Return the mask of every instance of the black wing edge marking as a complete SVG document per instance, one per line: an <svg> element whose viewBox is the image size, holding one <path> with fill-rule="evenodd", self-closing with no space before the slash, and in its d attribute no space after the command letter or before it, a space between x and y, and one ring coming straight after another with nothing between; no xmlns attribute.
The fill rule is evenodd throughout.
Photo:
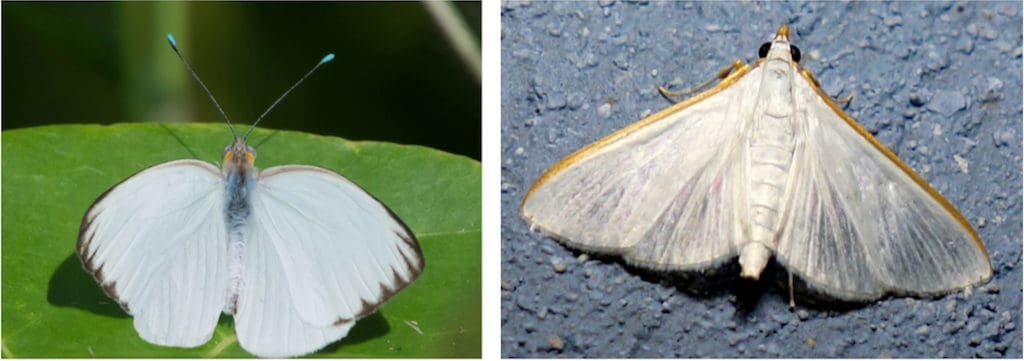
<svg viewBox="0 0 1024 361"><path fill-rule="evenodd" d="M377 302L369 302L366 300L362 300L361 310L352 318L340 318L333 323L334 326L338 326L355 321L371 314L388 301L396 294L412 283L422 272L425 266L425 260L418 242L414 234L408 226L389 208L373 195L356 185L361 190L371 197L388 212L393 221L402 227L403 232L395 232L395 234L415 252L411 260L410 255L400 252L407 268L406 270L411 276L407 279L403 279L397 271L393 271L391 283L396 286L393 288L389 288L383 283L379 283L381 296Z"/></svg>
<svg viewBox="0 0 1024 361"><path fill-rule="evenodd" d="M124 179L108 189L97 198L84 214L80 228L76 246L76 252L85 271L92 275L94 279L101 287L106 295L113 300L118 303L125 312L130 315L131 313L127 304L121 300L116 287L116 282L107 282L104 277L102 267L98 267L93 261L98 250L89 251L90 246L96 233L90 231L92 224L96 217L93 213L95 208L114 190L122 184L133 177L150 168L146 168Z"/></svg>
<svg viewBox="0 0 1024 361"><path fill-rule="evenodd" d="M149 170L174 163L183 162L203 162L192 159L185 159L160 163L140 170L125 178L108 189L104 192L92 203L83 216L76 244L76 253L81 263L84 270L92 275L94 279L101 287L106 295L119 304L126 313L132 315L126 302L122 301L116 287L116 282L107 282L103 275L102 266L98 267L93 262L95 255L98 250L88 251L95 235L94 232L89 231L96 216L94 210L110 193L129 180L142 173Z"/></svg>
<svg viewBox="0 0 1024 361"><path fill-rule="evenodd" d="M80 235L78 245L78 255L84 270L91 274L96 282L100 285L106 295L119 304L124 311L130 315L131 313L126 302L122 301L116 287L116 282L106 282L104 277L102 268L97 268L93 262L94 253L86 254L88 245L92 241L94 234L89 234L88 239L83 242L83 234L91 223L90 219L87 224L83 219L83 225L80 231Z"/></svg>
<svg viewBox="0 0 1024 361"><path fill-rule="evenodd" d="M360 319L371 314L388 301L396 294L412 283L422 272L425 266L425 259L423 255L417 239L411 229L388 207L375 196L368 192L359 185L351 183L368 195L382 207L385 209L394 222L402 227L402 232L394 232L401 240L415 252L412 260L405 252L400 252L407 268L406 271L411 275L408 280L402 279L397 271L393 271L391 283L396 286L393 288L389 288L383 283L379 284L381 296L377 302L373 303L363 300L361 309L352 319L340 318L333 323L337 326Z"/></svg>

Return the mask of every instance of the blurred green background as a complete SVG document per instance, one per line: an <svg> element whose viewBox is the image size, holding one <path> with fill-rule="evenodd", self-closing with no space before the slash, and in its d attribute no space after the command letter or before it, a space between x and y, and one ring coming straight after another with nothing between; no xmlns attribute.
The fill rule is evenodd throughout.
<svg viewBox="0 0 1024 361"><path fill-rule="evenodd" d="M189 3L167 2L93 3L2 3L2 117L4 130L55 123L180 122L222 122L216 109L171 50L164 35L173 33L184 56L190 61L234 123L244 128L325 54L332 51L338 56L294 91L261 122L260 127L296 130L357 140L373 140L423 145L480 159L481 108L479 70L462 60L438 23L421 3ZM454 2L457 18L470 30L478 50L480 42L480 2ZM225 131L225 145L231 140Z"/></svg>

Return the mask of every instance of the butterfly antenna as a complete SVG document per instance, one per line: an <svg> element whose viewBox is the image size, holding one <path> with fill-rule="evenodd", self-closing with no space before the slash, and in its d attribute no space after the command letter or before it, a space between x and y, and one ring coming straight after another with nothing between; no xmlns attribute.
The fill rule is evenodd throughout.
<svg viewBox="0 0 1024 361"><path fill-rule="evenodd" d="M182 55L176 45L176 41L172 34L168 33L167 38L172 48L179 58L208 95L211 100L227 123L232 134L235 139L239 138L228 117L219 104L212 93L198 75L191 65Z"/></svg>
<svg viewBox="0 0 1024 361"><path fill-rule="evenodd" d="M332 52L324 56L317 64L289 88L266 109L256 120L242 138L244 141L255 128L258 123L285 97L308 77L316 71L320 66L333 60L335 56Z"/></svg>

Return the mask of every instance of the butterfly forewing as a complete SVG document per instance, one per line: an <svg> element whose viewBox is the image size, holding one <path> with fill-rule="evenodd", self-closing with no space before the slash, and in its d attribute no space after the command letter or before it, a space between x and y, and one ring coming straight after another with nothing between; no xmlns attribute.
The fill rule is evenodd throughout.
<svg viewBox="0 0 1024 361"><path fill-rule="evenodd" d="M193 160L178 160L157 165L140 172L111 188L92 205L85 215L80 232L77 251L83 265L97 280L111 298L119 302L134 318L135 327L143 339L158 345L191 347L200 345L209 340L224 304L226 284L226 234L223 211L224 192L219 170L207 163Z"/></svg>

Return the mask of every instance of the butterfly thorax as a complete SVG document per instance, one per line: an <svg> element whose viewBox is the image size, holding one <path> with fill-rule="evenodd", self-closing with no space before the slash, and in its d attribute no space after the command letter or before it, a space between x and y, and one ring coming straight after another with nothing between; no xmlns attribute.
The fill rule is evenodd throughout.
<svg viewBox="0 0 1024 361"><path fill-rule="evenodd" d="M239 139L229 146L225 148L223 157L224 163L222 169L224 174L227 199L225 206L226 228L228 235L229 283L224 313L231 314L235 313L239 291L243 287L242 282L243 274L242 263L245 247L245 231L251 211L251 204L250 200L251 192L256 180L256 171L254 164L255 153L252 147L246 144L243 140Z"/></svg>
<svg viewBox="0 0 1024 361"><path fill-rule="evenodd" d="M222 171L224 175L227 199L226 206L226 212L228 219L229 231L234 229L246 220L249 214L251 188L255 180L256 172L254 165L255 153L253 148L246 144L244 140L239 139L224 149Z"/></svg>

